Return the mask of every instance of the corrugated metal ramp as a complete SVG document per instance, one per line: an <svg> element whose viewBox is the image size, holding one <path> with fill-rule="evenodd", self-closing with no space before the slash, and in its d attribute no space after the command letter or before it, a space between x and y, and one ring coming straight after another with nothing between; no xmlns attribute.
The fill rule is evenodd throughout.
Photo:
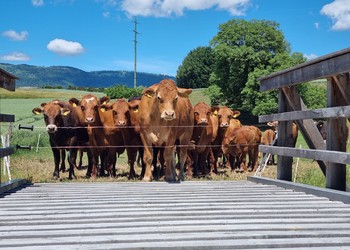
<svg viewBox="0 0 350 250"><path fill-rule="evenodd" d="M174 249L328 249L350 249L350 205L270 185L261 185L249 181L215 182L186 182L177 183L155 182L147 183L137 182L119 183L64 183L36 184L2 195L0 199L0 249L147 249L167 248Z"/></svg>

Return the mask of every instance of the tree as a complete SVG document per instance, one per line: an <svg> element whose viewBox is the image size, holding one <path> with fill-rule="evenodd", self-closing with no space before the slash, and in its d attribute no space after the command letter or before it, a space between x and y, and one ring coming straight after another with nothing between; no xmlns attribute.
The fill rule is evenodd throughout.
<svg viewBox="0 0 350 250"><path fill-rule="evenodd" d="M259 85L257 78L267 75L271 73L297 64L305 60L300 53L290 54L290 48L289 44L284 38L284 34L279 29L279 24L273 21L259 20L248 21L240 19L234 19L220 25L218 34L212 39L210 43L215 54L215 64L213 72L210 78L210 83L215 84L225 91L225 96L230 106L234 108L252 112L253 114L258 115L277 110L277 101L276 93L272 91L265 93L259 92Z"/></svg>
<svg viewBox="0 0 350 250"><path fill-rule="evenodd" d="M104 93L112 99L120 99L124 98L127 99L134 96L141 96L142 92L144 88L143 86L139 86L136 88L130 88L125 85L119 85L117 84L113 86L105 89L104 92Z"/></svg>
<svg viewBox="0 0 350 250"><path fill-rule="evenodd" d="M205 88L209 86L209 77L213 70L214 62L214 54L211 47L198 47L190 52L186 57L181 64L178 69L176 78L177 86L185 88Z"/></svg>

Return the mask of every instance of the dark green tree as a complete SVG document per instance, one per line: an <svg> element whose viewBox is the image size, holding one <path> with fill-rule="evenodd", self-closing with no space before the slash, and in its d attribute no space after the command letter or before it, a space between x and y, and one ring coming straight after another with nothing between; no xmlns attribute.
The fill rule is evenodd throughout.
<svg viewBox="0 0 350 250"><path fill-rule="evenodd" d="M199 47L189 52L189 53L178 68L176 79L177 83L177 86L185 88L205 88L209 86L209 77L213 70L214 62L214 53L210 46L206 47Z"/></svg>
<svg viewBox="0 0 350 250"><path fill-rule="evenodd" d="M215 84L222 89L229 106L239 109L251 112L256 115L263 114L267 112L276 111L277 107L276 96L276 92L266 93L259 93L259 87L258 78L305 61L300 53L291 54L289 43L285 40L283 32L279 28L279 24L273 21L261 20L256 20L248 21L240 19L233 19L219 26L219 32L210 42L215 54L215 65L213 73L210 78L210 83Z"/></svg>

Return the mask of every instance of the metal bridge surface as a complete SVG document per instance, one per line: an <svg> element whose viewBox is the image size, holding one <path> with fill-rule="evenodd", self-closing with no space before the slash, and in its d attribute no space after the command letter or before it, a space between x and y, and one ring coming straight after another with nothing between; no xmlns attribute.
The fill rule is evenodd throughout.
<svg viewBox="0 0 350 250"><path fill-rule="evenodd" d="M350 205L320 197L271 185L263 185L248 181L206 182L187 181L179 183L153 182L149 183L135 182L102 182L34 184L0 195L0 249L123 249L155 249L159 248L180 249L327 249L350 249Z"/></svg>

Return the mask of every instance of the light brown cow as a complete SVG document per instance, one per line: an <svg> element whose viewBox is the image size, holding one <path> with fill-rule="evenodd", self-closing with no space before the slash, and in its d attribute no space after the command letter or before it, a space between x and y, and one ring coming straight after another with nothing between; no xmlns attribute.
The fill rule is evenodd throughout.
<svg viewBox="0 0 350 250"><path fill-rule="evenodd" d="M296 123L294 121L292 124L292 136L293 146L295 147L297 141L298 135L298 127ZM267 125L271 127L277 134L278 130L278 121L274 121L272 122L268 122Z"/></svg>
<svg viewBox="0 0 350 250"><path fill-rule="evenodd" d="M257 168L258 152L258 147L260 143L261 139L261 133L260 129L254 126L243 126L241 127L237 127L227 131L223 140L222 147L223 153L229 157L232 171L235 167L237 172L242 172L247 169L246 158L246 154L248 153L249 160L248 165L248 171L253 171ZM236 159L236 163L233 162L234 157Z"/></svg>
<svg viewBox="0 0 350 250"><path fill-rule="evenodd" d="M261 138L261 144L263 145L270 146L272 145L275 138L275 131L271 129L266 129L268 130L265 130ZM275 158L273 154L271 154L267 162L268 165L275 165ZM264 158L265 154L265 152L263 155Z"/></svg>
<svg viewBox="0 0 350 250"><path fill-rule="evenodd" d="M194 126L192 138L191 142L194 143L194 149L189 151L192 158L193 165L193 175L198 177L199 173L198 168L200 169L202 175L206 175L208 173L207 166L207 161L209 154L213 137L213 130L212 121L210 117L211 115L211 107L203 102L199 102L193 107L194 111ZM189 175L191 172L189 170Z"/></svg>
<svg viewBox="0 0 350 250"><path fill-rule="evenodd" d="M148 181L152 180L152 175L151 166L153 159L153 151L152 146L160 147L164 147L165 171L165 179L168 181L176 181L176 171L175 167L176 163L175 152L175 144L179 149L179 169L180 167L179 179L184 181L184 166L187 156L188 147L192 136L194 119L192 106L188 96L193 91L190 89L178 88L173 80L169 79L165 79L160 82L149 87L144 90L142 96L139 106L139 113L140 133L144 148L144 162L146 166L145 173L143 180Z"/></svg>
<svg viewBox="0 0 350 250"><path fill-rule="evenodd" d="M214 136L216 131L217 131L217 136L214 138L213 136L212 148L211 146L212 154L212 160L210 160L210 173L217 173L218 163L218 158L223 155L222 154L222 142L225 135L226 131L230 124L230 121L233 119L238 120L234 118L236 118L240 115L240 111L234 111L231 109L225 106L213 106L212 109L212 113L213 115L211 116L212 122L214 129ZM217 127L214 126L217 124Z"/></svg>

